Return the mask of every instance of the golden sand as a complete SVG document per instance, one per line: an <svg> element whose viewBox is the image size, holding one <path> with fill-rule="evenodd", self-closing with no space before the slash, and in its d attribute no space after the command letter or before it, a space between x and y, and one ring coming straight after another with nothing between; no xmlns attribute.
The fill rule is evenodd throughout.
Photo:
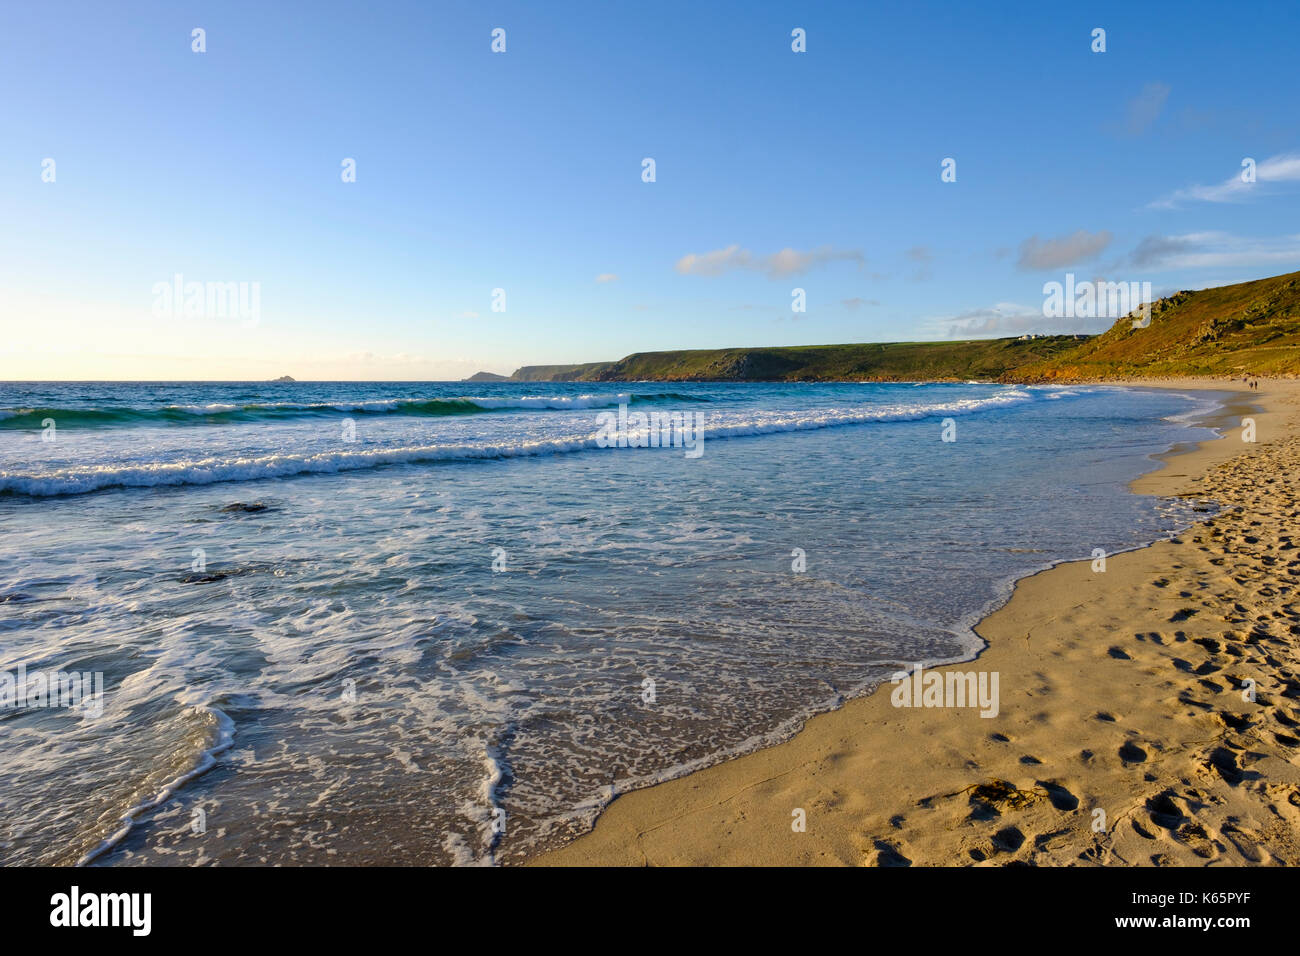
<svg viewBox="0 0 1300 956"><path fill-rule="evenodd" d="M809 722L785 743L616 799L588 835L530 862L553 865L791 864L906 865L1100 864L1115 865L1300 864L1300 616L1294 593L1300 568L1300 433L1296 432L1300 384L1264 381L1257 393L1232 383L1197 381L1152 384L1238 391L1211 423L1226 430L1223 438L1169 454L1162 469L1134 482L1138 493L1187 496L1218 502L1220 513L1172 541L1108 558L1102 574L1088 560L1061 565L1019 581L1011 600L975 628L989 644L976 660L952 668L1000 674L1000 713L987 719L971 708L894 708L890 685ZM1255 419L1256 443L1241 440L1244 417ZM801 812L807 823L802 833L792 826Z"/></svg>

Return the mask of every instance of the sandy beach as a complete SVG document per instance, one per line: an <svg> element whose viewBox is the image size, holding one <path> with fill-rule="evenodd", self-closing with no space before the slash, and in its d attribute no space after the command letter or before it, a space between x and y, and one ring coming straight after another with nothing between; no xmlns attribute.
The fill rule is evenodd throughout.
<svg viewBox="0 0 1300 956"><path fill-rule="evenodd" d="M1164 455L1162 467L1134 482L1134 492L1215 501L1220 511L1173 540L1107 558L1102 572L1089 559L1063 564L1019 581L1009 602L975 628L988 645L976 660L950 669L999 674L1000 708L995 718L964 707L895 707L889 685L810 721L787 742L614 800L590 834L529 862L542 865L1300 865L1300 614L1292 602L1300 558L1293 536L1300 488L1300 437L1295 432L1300 382L1266 381L1250 392L1239 382L1198 380L1139 383L1162 387L1214 389L1233 393L1208 422L1224 437ZM1256 442L1242 441L1244 418L1254 419Z"/></svg>

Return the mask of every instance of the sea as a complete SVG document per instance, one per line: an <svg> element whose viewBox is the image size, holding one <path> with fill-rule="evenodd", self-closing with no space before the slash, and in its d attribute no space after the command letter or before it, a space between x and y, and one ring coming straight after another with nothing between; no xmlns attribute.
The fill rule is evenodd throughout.
<svg viewBox="0 0 1300 956"><path fill-rule="evenodd" d="M8 864L311 864L484 865L516 863L585 832L613 797L788 738L808 719L919 665L972 658L982 645L972 626L1007 598L1016 579L1059 562L1112 554L1173 535L1199 518L1195 501L1135 495L1127 486L1173 444L1213 437L1199 422L1217 404L1211 394L1118 387L887 383L76 383L0 383L0 862Z"/></svg>

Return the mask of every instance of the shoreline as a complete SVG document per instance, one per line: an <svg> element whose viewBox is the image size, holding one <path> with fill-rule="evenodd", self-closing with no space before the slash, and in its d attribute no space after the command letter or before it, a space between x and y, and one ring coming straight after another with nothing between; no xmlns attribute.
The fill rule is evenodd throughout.
<svg viewBox="0 0 1300 956"><path fill-rule="evenodd" d="M1134 494L1215 499L1223 510L1170 539L1107 557L1106 574L1093 573L1090 559L1061 562L1018 580L1008 598L974 625L985 646L970 660L926 669L927 673L969 668L1001 675L1002 705L997 718L981 718L973 708L893 708L888 684L809 719L793 738L647 788L620 795L604 809L592 830L563 847L529 857L527 865L860 865L1085 864L1300 863L1300 780L1295 757L1300 709L1291 705L1293 645L1284 667L1265 653L1255 702L1241 701L1240 678L1209 677L1239 663L1244 652L1198 607L1168 608L1228 582L1220 551L1194 545L1240 520L1241 492L1260 486L1260 475L1248 473L1236 488L1220 474L1229 462L1259 463L1262 451L1283 443L1300 397L1300 383L1275 379L1250 392L1239 380L1133 380L1095 384L1216 392L1217 406L1194 421L1221 434L1196 444L1180 443L1154 457L1159 466L1129 483ZM1197 558L1211 565L1184 590L1172 586ZM1234 430L1245 416L1255 420L1258 443L1245 444ZM1247 761L1269 763L1272 773L1244 770ZM1230 610L1223 620L1248 625L1243 612ZM790 821L802 811L806 830L796 833ZM1215 570L1225 581L1204 580ZM1280 685L1284 701L1269 696Z"/></svg>

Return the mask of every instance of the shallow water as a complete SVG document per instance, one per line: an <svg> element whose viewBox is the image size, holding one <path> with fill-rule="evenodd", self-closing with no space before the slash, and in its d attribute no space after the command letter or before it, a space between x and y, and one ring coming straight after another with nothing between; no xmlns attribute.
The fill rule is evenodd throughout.
<svg viewBox="0 0 1300 956"><path fill-rule="evenodd" d="M1209 437L1186 424L1206 398L1117 388L1031 388L987 385L411 384L0 384L0 670L103 672L103 716L65 708L0 708L0 858L7 862L506 863L586 828L611 795L788 736L806 716L865 690L902 666L968 656L978 644L969 627L1020 576L1054 562L1137 546L1188 524L1187 506L1128 493L1125 485L1173 442ZM623 402L635 410L702 414L703 448L599 448L597 416Z"/></svg>

